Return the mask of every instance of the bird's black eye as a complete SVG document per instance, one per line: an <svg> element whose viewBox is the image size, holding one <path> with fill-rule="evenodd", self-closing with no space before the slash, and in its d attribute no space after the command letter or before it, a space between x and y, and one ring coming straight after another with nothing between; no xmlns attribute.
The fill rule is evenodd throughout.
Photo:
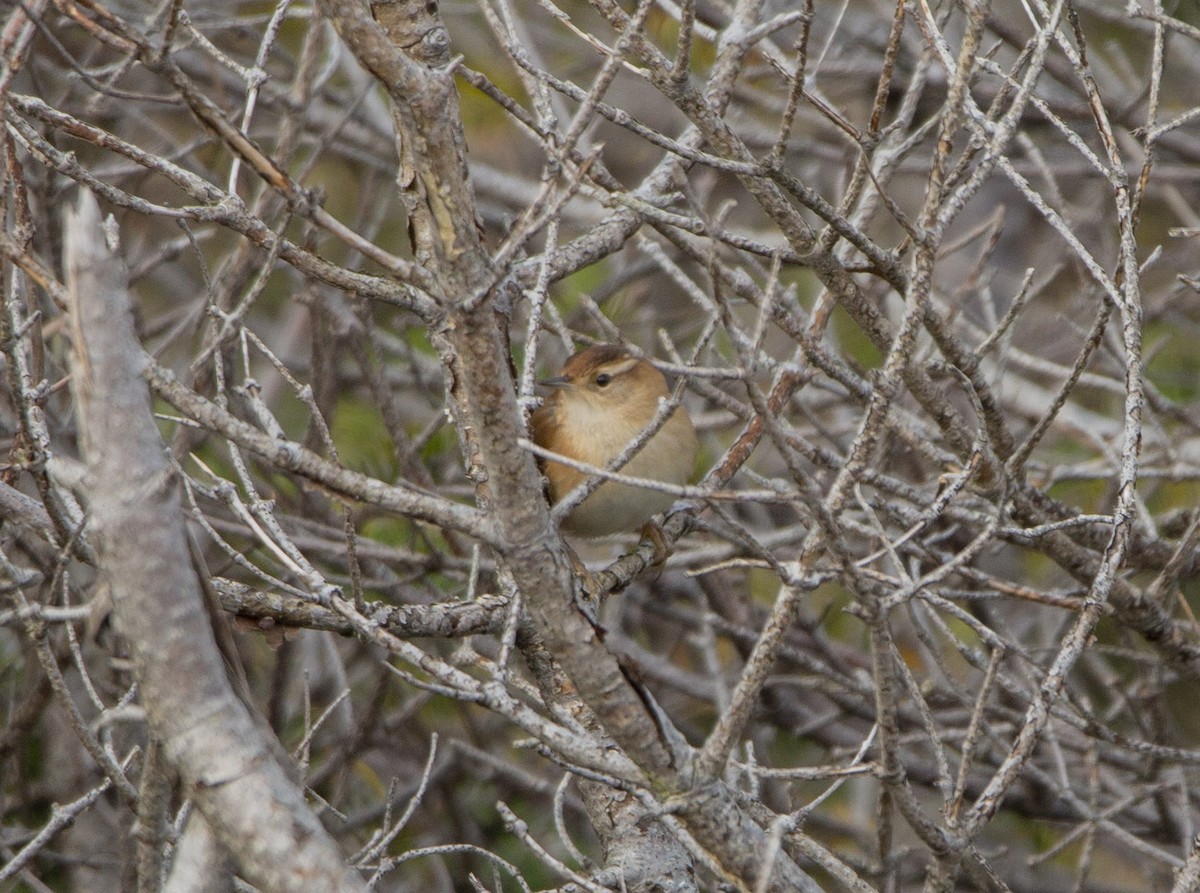
<svg viewBox="0 0 1200 893"><path fill-rule="evenodd" d="M594 378L595 384L599 387L604 387L611 382L611 376L607 373L600 373Z"/></svg>

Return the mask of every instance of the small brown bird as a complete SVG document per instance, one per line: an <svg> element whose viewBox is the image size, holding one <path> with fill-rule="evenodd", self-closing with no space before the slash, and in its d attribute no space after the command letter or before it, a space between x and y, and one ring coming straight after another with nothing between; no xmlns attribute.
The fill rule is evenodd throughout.
<svg viewBox="0 0 1200 893"><path fill-rule="evenodd" d="M637 358L618 345L607 344L590 347L569 358L558 376L540 382L555 390L533 414L530 422L533 441L546 449L602 469L648 426L658 412L661 400L670 394L664 375L646 361ZM675 496L658 491L609 481L603 484L561 522L563 532L577 537L596 537L636 530L673 503ZM693 470L697 449L696 433L687 412L679 406L649 441L619 470L624 475L679 485L687 484ZM551 503L557 503L588 477L584 472L547 459L542 466L548 480Z"/></svg>

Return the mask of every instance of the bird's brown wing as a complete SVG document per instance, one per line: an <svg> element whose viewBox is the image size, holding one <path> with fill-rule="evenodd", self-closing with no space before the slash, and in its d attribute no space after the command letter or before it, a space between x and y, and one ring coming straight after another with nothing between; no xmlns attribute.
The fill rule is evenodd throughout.
<svg viewBox="0 0 1200 893"><path fill-rule="evenodd" d="M539 446L549 450L552 437L552 426L555 413L552 400L548 399L532 413L529 420L529 428L532 441ZM545 466L545 460L539 455L536 459L539 469L544 472Z"/></svg>
<svg viewBox="0 0 1200 893"><path fill-rule="evenodd" d="M529 421L529 429L532 441L539 446L549 449L549 443L552 437L552 426L555 413L552 399L547 399L542 405L531 414ZM552 500L549 481L545 478L546 470L546 460L538 455L535 459L539 470L543 475L543 494L549 504Z"/></svg>

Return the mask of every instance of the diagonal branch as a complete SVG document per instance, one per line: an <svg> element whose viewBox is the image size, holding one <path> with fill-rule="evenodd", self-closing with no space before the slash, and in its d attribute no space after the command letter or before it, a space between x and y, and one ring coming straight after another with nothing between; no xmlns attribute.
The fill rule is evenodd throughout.
<svg viewBox="0 0 1200 893"><path fill-rule="evenodd" d="M149 392L142 378L144 356L135 336L124 270L106 243L95 198L86 193L67 222L66 251L76 353L73 376L92 488L92 525L100 544L101 566L111 588L118 627L128 643L149 727L224 846L234 854L246 879L271 890L357 890L363 887L285 772L246 706L237 697L226 676L194 569L181 557L189 554L180 498L151 410Z"/></svg>

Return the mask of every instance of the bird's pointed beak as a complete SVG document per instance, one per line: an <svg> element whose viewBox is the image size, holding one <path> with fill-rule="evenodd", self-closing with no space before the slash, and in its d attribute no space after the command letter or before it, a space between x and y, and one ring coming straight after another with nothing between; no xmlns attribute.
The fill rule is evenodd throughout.
<svg viewBox="0 0 1200 893"><path fill-rule="evenodd" d="M542 386L560 389L570 386L571 380L567 377L562 375L540 380L538 384Z"/></svg>

